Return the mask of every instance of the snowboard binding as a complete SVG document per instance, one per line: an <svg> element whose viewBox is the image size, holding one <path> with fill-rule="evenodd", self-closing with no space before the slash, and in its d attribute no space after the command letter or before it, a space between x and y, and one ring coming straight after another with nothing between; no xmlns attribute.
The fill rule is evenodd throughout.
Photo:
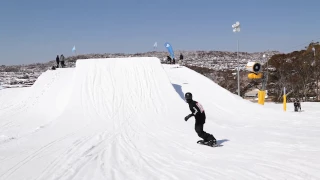
<svg viewBox="0 0 320 180"><path fill-rule="evenodd" d="M210 141L198 140L200 141L197 141L198 144L205 145L213 147L215 147L224 146L217 143Z"/></svg>

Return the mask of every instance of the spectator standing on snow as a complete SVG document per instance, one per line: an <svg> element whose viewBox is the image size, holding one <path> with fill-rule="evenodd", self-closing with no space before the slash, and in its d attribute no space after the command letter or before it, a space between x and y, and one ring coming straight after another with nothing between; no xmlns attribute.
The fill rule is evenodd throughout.
<svg viewBox="0 0 320 180"><path fill-rule="evenodd" d="M172 59L171 58L170 56L167 56L167 63L170 64L171 64Z"/></svg>
<svg viewBox="0 0 320 180"><path fill-rule="evenodd" d="M59 55L57 55L56 60L57 66L55 67L59 68Z"/></svg>
<svg viewBox="0 0 320 180"><path fill-rule="evenodd" d="M181 65L183 60L183 56L181 52L180 55L179 64Z"/></svg>
<svg viewBox="0 0 320 180"><path fill-rule="evenodd" d="M63 68L65 67L65 59L63 54L61 54L60 59L62 69Z"/></svg>

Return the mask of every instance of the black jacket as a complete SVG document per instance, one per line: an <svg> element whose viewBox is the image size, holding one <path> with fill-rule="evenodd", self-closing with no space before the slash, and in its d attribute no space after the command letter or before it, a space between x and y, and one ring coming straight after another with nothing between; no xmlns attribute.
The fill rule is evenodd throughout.
<svg viewBox="0 0 320 180"><path fill-rule="evenodd" d="M190 101L192 102L188 102L190 110L191 110L192 114L195 118L196 119L196 123L203 123L204 125L206 117L205 112L201 104L196 101Z"/></svg>
<svg viewBox="0 0 320 180"><path fill-rule="evenodd" d="M181 54L180 56L180 60L183 60L183 55Z"/></svg>

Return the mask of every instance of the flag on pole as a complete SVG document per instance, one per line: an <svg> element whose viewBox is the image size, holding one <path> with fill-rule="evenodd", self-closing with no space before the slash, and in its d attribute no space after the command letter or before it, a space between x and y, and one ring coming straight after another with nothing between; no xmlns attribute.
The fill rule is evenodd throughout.
<svg viewBox="0 0 320 180"><path fill-rule="evenodd" d="M72 48L72 52L76 55L77 55L76 51L76 47L75 46Z"/></svg>
<svg viewBox="0 0 320 180"><path fill-rule="evenodd" d="M76 47L75 46L72 48L72 52L75 52L76 51Z"/></svg>
<svg viewBox="0 0 320 180"><path fill-rule="evenodd" d="M166 47L172 59L174 58L174 52L172 47L170 43L166 42L164 46Z"/></svg>

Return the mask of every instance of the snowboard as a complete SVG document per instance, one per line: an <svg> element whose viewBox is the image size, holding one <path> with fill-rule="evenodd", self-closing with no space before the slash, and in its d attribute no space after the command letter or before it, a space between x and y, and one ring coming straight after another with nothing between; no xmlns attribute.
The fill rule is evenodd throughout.
<svg viewBox="0 0 320 180"><path fill-rule="evenodd" d="M209 145L202 140L199 140L198 142L197 140L197 144L204 145L211 147L220 147L224 145L218 144L218 141L217 144L210 146L212 145Z"/></svg>

